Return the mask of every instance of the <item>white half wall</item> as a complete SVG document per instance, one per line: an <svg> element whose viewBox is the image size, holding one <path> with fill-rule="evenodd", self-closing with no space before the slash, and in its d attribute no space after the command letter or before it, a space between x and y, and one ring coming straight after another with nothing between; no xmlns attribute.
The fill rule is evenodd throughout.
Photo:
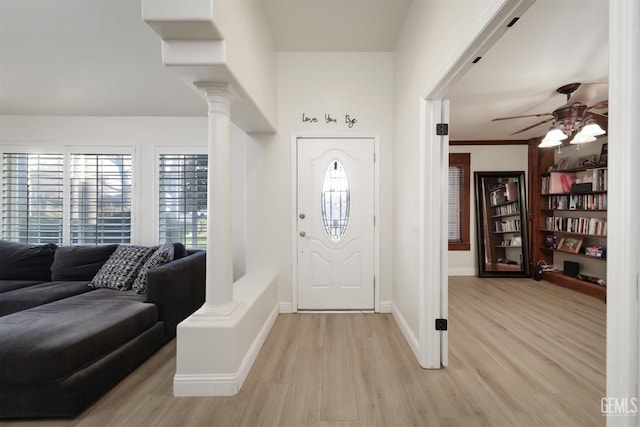
<svg viewBox="0 0 640 427"><path fill-rule="evenodd" d="M528 145L486 145L482 146L471 145L467 146L449 146L450 153L471 153L471 173L470 180L471 184L470 205L470 251L448 251L448 276L473 276L477 274L477 239L476 210L474 174L477 171L525 171L525 184L528 180ZM456 126L452 121L451 126ZM530 190L527 188L527 196Z"/></svg>

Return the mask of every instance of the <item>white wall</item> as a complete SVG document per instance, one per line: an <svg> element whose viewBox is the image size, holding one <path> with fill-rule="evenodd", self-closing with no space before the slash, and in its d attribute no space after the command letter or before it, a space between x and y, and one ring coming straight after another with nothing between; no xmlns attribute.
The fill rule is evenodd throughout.
<svg viewBox="0 0 640 427"><path fill-rule="evenodd" d="M451 60L461 47L468 30L490 2L489 0L459 0L455 1L412 1L405 24L396 44L394 74L394 133L393 137L394 177L394 251L393 301L396 309L416 337L418 336L419 308L418 263L418 231L414 225L418 223L419 209L419 170L420 100L423 93L443 71L443 67Z"/></svg>
<svg viewBox="0 0 640 427"><path fill-rule="evenodd" d="M377 280L380 285L382 302L391 298L392 256L392 233L393 201L391 192L392 170L392 134L393 98L392 90L393 74L393 56L389 53L279 53L278 58L278 134L265 143L267 150L266 169L263 178L263 188L270 199L269 208L263 212L265 225L266 240L273 243L272 258L278 267L280 301L289 304L292 300L292 250L291 244L292 204L292 137L310 135L379 136L380 150L378 157L380 163L381 211L378 221L381 237L381 276ZM302 123L302 114L318 117L319 123ZM338 124L325 124L324 114L330 114L338 119ZM350 129L344 120L347 113L358 120Z"/></svg>
<svg viewBox="0 0 640 427"><path fill-rule="evenodd" d="M5 146L17 146L58 147L67 145L82 146L130 146L135 148L136 156L135 162L140 165L135 178L135 200L138 210L134 214L134 244L152 245L157 243L157 227L154 220L156 203L155 196L157 189L155 164L156 166L156 147L177 147L202 148L206 154L208 122L206 117L106 117L2 116L0 120L0 150ZM246 201L245 182L246 171L245 152L254 145L253 139L232 124L231 133L233 170L234 274L237 278L244 273L246 263L245 254L246 226L245 207Z"/></svg>

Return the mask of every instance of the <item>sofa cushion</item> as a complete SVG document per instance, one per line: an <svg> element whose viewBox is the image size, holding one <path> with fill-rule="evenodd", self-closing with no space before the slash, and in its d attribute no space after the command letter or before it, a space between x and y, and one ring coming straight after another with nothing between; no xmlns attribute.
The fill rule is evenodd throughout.
<svg viewBox="0 0 640 427"><path fill-rule="evenodd" d="M0 240L0 279L19 280L51 280L51 268L57 246L53 243L41 245L36 245L12 242Z"/></svg>
<svg viewBox="0 0 640 427"><path fill-rule="evenodd" d="M151 247L128 245L120 245L101 268L93 279L91 285L95 288L106 288L122 290L129 290L139 270L147 259L148 259L158 247Z"/></svg>
<svg viewBox="0 0 640 427"><path fill-rule="evenodd" d="M76 280L91 281L97 273L117 248L118 244L110 244L94 246L96 245L61 246L56 252L51 270L52 274L52 280L57 281Z"/></svg>
<svg viewBox="0 0 640 427"><path fill-rule="evenodd" d="M47 282L23 288L0 294L0 316L4 316L13 313L31 308L72 296L92 291L94 290L86 285L90 282L86 281L64 281L60 282Z"/></svg>
<svg viewBox="0 0 640 427"><path fill-rule="evenodd" d="M183 243L176 242L178 243L173 243L174 249L174 255L173 259L176 260L180 259L186 256L186 248Z"/></svg>
<svg viewBox="0 0 640 427"><path fill-rule="evenodd" d="M46 282L47 281L41 280L0 280L0 294L11 291L35 285Z"/></svg>
<svg viewBox="0 0 640 427"><path fill-rule="evenodd" d="M70 375L125 344L156 324L157 320L157 309L155 305L141 302L140 297L134 291L118 292L108 289L100 289L84 294L75 296L2 317L0 323L0 383L25 384L41 384L59 380Z"/></svg>
<svg viewBox="0 0 640 427"><path fill-rule="evenodd" d="M146 294L147 276L147 272L152 269L165 264L173 260L174 256L174 245L170 243L161 246L148 258L140 269L131 287L136 290L140 294Z"/></svg>

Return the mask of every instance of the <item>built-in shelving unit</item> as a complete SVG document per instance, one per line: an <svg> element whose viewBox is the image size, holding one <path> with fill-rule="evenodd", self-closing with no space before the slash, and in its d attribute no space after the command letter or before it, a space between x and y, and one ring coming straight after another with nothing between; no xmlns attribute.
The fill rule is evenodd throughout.
<svg viewBox="0 0 640 427"><path fill-rule="evenodd" d="M530 158L530 164L532 196L530 201L532 224L532 264L544 263L555 267L557 271L543 273L543 278L548 281L563 286L606 300L607 188L608 183L606 166L590 163L585 166L559 171L554 169L553 151L538 149L537 142L531 144L529 152L534 154L532 163ZM563 272L565 261L578 264L580 273L576 276L568 275Z"/></svg>

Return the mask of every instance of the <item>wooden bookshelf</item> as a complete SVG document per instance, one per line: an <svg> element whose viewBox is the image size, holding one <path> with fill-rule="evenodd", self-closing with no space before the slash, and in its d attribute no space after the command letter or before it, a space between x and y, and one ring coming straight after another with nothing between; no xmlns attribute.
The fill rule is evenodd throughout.
<svg viewBox="0 0 640 427"><path fill-rule="evenodd" d="M606 266L606 257L597 257L585 254L585 247L598 245L606 248L606 226L602 235L585 232L577 232L560 229L549 229L546 218L551 218L555 225L556 218L569 218L567 222L575 221L581 224L588 223L591 218L593 223L606 222L606 168L602 166L594 166L569 169L556 172L579 177L598 174L598 182L592 185L591 191L566 191L566 186L559 192L557 182L554 187L550 182L555 171L549 172L550 167L554 164L554 149L538 149L540 138L531 139L529 146L529 206L530 230L534 230L531 237L532 270L540 262L555 266L558 270L562 269L564 260L580 263L581 272L592 269L598 271L607 268L598 266ZM606 287L579 278L566 275L559 271L543 273L543 279L550 282L606 301ZM560 251L553 247L546 247L545 242L548 235L554 235L557 242L563 237L575 237L584 240L579 253ZM572 196L574 201L579 200L581 204L570 206ZM567 197L561 200L565 205L560 206L560 197ZM593 171L600 168L604 171Z"/></svg>

